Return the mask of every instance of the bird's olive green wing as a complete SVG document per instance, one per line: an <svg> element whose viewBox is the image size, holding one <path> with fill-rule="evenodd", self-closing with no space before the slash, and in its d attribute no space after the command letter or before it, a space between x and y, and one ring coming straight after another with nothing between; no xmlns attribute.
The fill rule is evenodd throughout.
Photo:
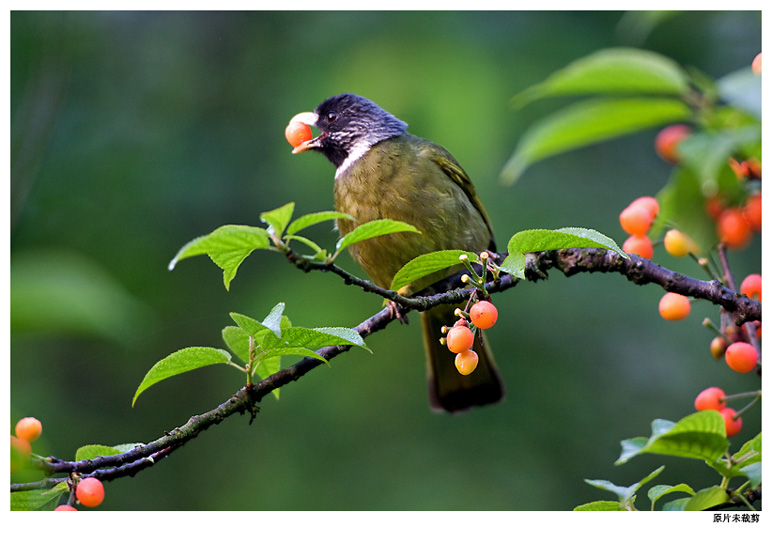
<svg viewBox="0 0 772 543"><path fill-rule="evenodd" d="M463 190L473 205L479 212L486 224L490 233L491 238L490 250L495 251L495 242L492 227L488 216L482 203L477 194L474 186L468 175L447 150L442 147L437 145L439 152L433 154L432 158L448 176L452 180Z"/></svg>

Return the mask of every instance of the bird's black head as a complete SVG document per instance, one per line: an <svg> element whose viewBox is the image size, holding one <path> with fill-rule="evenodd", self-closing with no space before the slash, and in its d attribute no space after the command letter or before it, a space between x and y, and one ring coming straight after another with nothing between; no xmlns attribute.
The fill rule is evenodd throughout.
<svg viewBox="0 0 772 543"><path fill-rule="evenodd" d="M364 154L374 144L385 139L405 133L407 124L381 108L372 101L357 95L347 93L331 97L322 102L314 111L296 115L290 122L301 122L318 127L322 131L319 136L295 148L295 152L301 152L311 148L320 151L338 168L355 160Z"/></svg>

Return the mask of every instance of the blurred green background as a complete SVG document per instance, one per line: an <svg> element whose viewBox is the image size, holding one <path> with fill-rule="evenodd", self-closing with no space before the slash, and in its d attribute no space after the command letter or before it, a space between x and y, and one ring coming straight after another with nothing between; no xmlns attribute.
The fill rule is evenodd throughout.
<svg viewBox="0 0 772 543"><path fill-rule="evenodd" d="M642 17L618 12L358 12L206 12L15 12L11 14L11 266L12 270L11 419L32 415L44 421L44 434L34 451L70 459L79 445L149 441L222 402L243 384L239 373L222 367L206 368L151 387L131 409L131 397L148 368L171 352L192 345L225 347L219 335L234 310L260 319L280 300L296 326L354 326L381 308L379 298L345 287L337 277L294 270L276 253L258 253L247 259L227 292L220 272L206 257L184 261L171 273L166 265L183 244L226 223L260 225L258 214L294 200L297 214L332 209L332 166L318 154L293 155L282 133L290 117L341 91L362 94L409 123L411 132L446 146L473 177L502 246L513 232L528 228L591 227L624 241L617 214L637 196L656 194L671 171L653 152L654 131L562 155L531 167L514 187L501 187L497 176L527 125L564 103L545 99L517 112L508 107L508 98L576 58L605 47L628 44L656 51L716 78L748 65L761 48L760 12L671 13L648 31ZM687 320L668 324L657 315L660 287L638 287L616 275L584 275L567 279L555 271L546 282L524 284L496 297L501 322L489 334L509 394L502 404L458 416L437 415L428 408L420 327L394 325L367 340L374 353L351 352L282 389L280 402L267 397L255 422L237 416L208 431L149 470L108 484L104 509L561 510L612 496L585 484L583 478L601 478L628 486L663 463L668 466L655 484L687 482L697 489L716 482L712 471L698 461L643 456L614 468L622 439L649 434L653 418L676 420L692 412L694 395L716 384L731 394L758 386L755 377L735 375L708 354L710 335L699 323L718 313L706 302L696 302ZM760 240L731 257L737 277L760 271ZM702 278L694 262L674 259L658 249L655 261ZM759 426L760 410L751 412L736 442L753 437ZM335 244L329 223L308 233L328 248ZM347 254L340 263L359 272Z"/></svg>

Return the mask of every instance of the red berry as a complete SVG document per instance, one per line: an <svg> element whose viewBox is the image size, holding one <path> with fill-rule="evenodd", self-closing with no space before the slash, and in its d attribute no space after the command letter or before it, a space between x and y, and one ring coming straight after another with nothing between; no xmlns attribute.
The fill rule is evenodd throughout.
<svg viewBox="0 0 772 543"><path fill-rule="evenodd" d="M725 355L725 359L730 368L739 373L745 373L749 372L755 368L758 360L758 353L754 347L747 343L738 341L728 346Z"/></svg>
<svg viewBox="0 0 772 543"><path fill-rule="evenodd" d="M654 197L648 196L644 196L636 199L627 207L641 206L649 210L653 218L659 214L660 209L659 205L657 201Z"/></svg>
<svg viewBox="0 0 772 543"><path fill-rule="evenodd" d="M18 421L15 427L16 436L29 442L32 442L38 439L42 433L42 425L40 421L33 417L25 417Z"/></svg>
<svg viewBox="0 0 772 543"><path fill-rule="evenodd" d="M724 210L724 203L719 195L713 195L715 196L708 197L705 202L705 209L708 216L714 220L718 220L719 217Z"/></svg>
<svg viewBox="0 0 772 543"><path fill-rule="evenodd" d="M103 502L105 494L104 487L101 481L93 477L88 477L80 481L76 488L76 496L82 505L89 507L95 507L99 505Z"/></svg>
<svg viewBox="0 0 772 543"><path fill-rule="evenodd" d="M293 147L297 147L304 142L312 139L312 132L309 126L301 122L290 122L285 130L285 136L287 140Z"/></svg>
<svg viewBox="0 0 772 543"><path fill-rule="evenodd" d="M661 299L659 303L659 311L662 317L667 320L681 320L689 315L691 306L688 298L678 293L668 292Z"/></svg>
<svg viewBox="0 0 772 543"><path fill-rule="evenodd" d="M498 317L498 312L495 306L490 301L478 301L470 308L470 319L475 326L481 329L486 329L490 328L495 324Z"/></svg>
<svg viewBox="0 0 772 543"><path fill-rule="evenodd" d="M454 353L460 353L469 349L473 346L474 340L474 334L467 326L455 326L448 331L446 339L446 344L449 350Z"/></svg>
<svg viewBox="0 0 772 543"><path fill-rule="evenodd" d="M630 236L624 243L622 247L623 251L630 254L636 254L644 258L651 259L653 256L653 246L649 238L645 235L641 236Z"/></svg>
<svg viewBox="0 0 772 543"><path fill-rule="evenodd" d="M696 398L694 404L696 409L700 411L712 409L717 411L725 407L725 394L723 390L717 387L710 387L700 392Z"/></svg>
<svg viewBox="0 0 772 543"><path fill-rule="evenodd" d="M717 360L721 359L724 355L727 347L727 342L725 338L721 336L716 336L711 342L710 347L711 355Z"/></svg>
<svg viewBox="0 0 772 543"><path fill-rule="evenodd" d="M674 164L678 162L680 157L678 150L679 144L691 134L691 130L688 126L681 124L669 126L660 131L655 139L655 151L667 162Z"/></svg>
<svg viewBox="0 0 772 543"><path fill-rule="evenodd" d="M645 235L649 230L654 217L648 208L640 205L636 206L630 205L621 212L619 216L619 221L624 231L631 235Z"/></svg>
<svg viewBox="0 0 772 543"><path fill-rule="evenodd" d="M750 298L761 302L762 278L760 274L750 274L741 282L740 292Z"/></svg>
<svg viewBox="0 0 772 543"><path fill-rule="evenodd" d="M462 375L468 375L474 371L478 363L478 356L476 352L470 349L457 354L455 358L455 365L458 371Z"/></svg>
<svg viewBox="0 0 772 543"><path fill-rule="evenodd" d="M736 411L733 408L726 407L718 411L724 419L726 431L726 436L731 437L737 434L741 430L742 426L742 418L738 418L735 420Z"/></svg>
<svg viewBox="0 0 772 543"><path fill-rule="evenodd" d="M57 506L54 511L76 511L78 510L74 507L66 504L64 504Z"/></svg>
<svg viewBox="0 0 772 543"><path fill-rule="evenodd" d="M731 249L742 249L749 243L752 233L750 225L739 208L728 208L722 212L718 219L717 230L720 240L724 243Z"/></svg>

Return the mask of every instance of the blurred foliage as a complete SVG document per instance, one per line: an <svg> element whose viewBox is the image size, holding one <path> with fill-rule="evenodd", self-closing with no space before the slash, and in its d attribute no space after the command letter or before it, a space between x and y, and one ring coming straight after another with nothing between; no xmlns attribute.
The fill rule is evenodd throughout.
<svg viewBox="0 0 772 543"><path fill-rule="evenodd" d="M300 326L355 325L379 309L381 300L346 287L334 277L295 271L277 254L247 259L227 292L216 267L200 258L170 273L167 264L185 242L225 224L259 224L259 213L294 200L298 215L332 208L332 167L318 155L293 156L282 134L288 119L333 94L351 91L369 98L409 123L411 132L447 146L474 180L500 240L521 229L581 226L622 237L616 216L633 198L661 190L671 169L656 157L652 142L656 130L561 155L528 168L515 187L501 187L498 174L527 126L561 102L541 101L515 113L508 99L571 61L603 47L632 45L655 51L716 78L745 67L762 48L759 12L687 12L652 18L614 12L388 12L12 12L11 17L11 256L12 267L11 418L32 415L43 421L44 434L32 451L70 459L82 444L148 441L221 402L242 384L239 376L204 368L148 390L135 408L130 407L132 393L154 361L189 344L223 346L220 331L232 311L261 316L281 300L293 309L293 324ZM374 354L352 352L283 389L280 402L268 397L251 427L246 416L228 420L140 475L108 483L103 509L475 509L564 510L603 496L583 481L599 477L631 482L662 464L656 456L613 468L621 439L645 433L654 417L676 420L692 411L695 393L720 381L727 394L747 388L745 380L711 359L702 318L716 314L708 304L695 304L688 320L672 324L657 317L659 290L605 275L566 278L554 273L549 281L523 285L496 298L500 325L489 334L509 393L504 403L454 418L429 412L420 332L414 326L393 326L367 340ZM687 479L696 488L712 484L710 469L675 460L656 480L663 485ZM737 277L760 270L759 240L746 251L730 255ZM700 277L700 268L660 253L660 264ZM336 236L327 223L313 227L313 239L333 247ZM59 297L77 300L69 323L60 313ZM758 409L746 418L747 428L758 427ZM347 255L339 264L358 271Z"/></svg>

